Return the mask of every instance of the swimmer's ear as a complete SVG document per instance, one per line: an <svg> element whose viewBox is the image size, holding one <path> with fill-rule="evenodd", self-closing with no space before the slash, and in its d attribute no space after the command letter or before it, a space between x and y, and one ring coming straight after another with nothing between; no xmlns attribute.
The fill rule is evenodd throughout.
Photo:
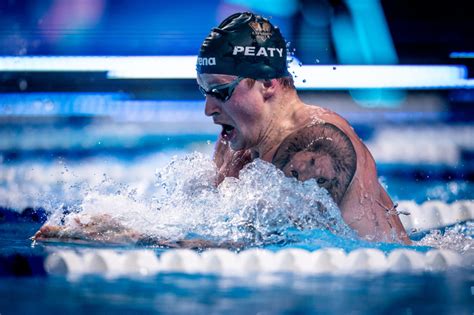
<svg viewBox="0 0 474 315"><path fill-rule="evenodd" d="M261 87L262 94L265 100L266 100L272 97L274 94L276 90L277 85L277 81L276 79L272 79L270 80L266 80L262 81L262 89Z"/></svg>

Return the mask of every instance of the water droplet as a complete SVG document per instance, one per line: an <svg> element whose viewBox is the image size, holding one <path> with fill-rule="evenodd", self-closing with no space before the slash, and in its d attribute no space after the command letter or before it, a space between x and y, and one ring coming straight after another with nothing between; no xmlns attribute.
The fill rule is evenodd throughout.
<svg viewBox="0 0 474 315"><path fill-rule="evenodd" d="M22 79L18 82L19 88L21 91L25 91L28 87L28 82L24 79Z"/></svg>
<svg viewBox="0 0 474 315"><path fill-rule="evenodd" d="M305 83L306 83L306 79L303 79L302 82Z"/></svg>
<svg viewBox="0 0 474 315"><path fill-rule="evenodd" d="M316 63L320 63L320 60L318 59L316 59Z"/></svg>

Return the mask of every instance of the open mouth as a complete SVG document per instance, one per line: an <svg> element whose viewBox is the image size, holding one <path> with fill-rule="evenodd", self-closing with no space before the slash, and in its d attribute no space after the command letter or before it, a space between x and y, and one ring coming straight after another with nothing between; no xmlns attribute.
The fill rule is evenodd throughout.
<svg viewBox="0 0 474 315"><path fill-rule="evenodd" d="M221 134L222 138L226 140L230 140L233 137L235 128L233 126L225 124L222 124L222 130Z"/></svg>

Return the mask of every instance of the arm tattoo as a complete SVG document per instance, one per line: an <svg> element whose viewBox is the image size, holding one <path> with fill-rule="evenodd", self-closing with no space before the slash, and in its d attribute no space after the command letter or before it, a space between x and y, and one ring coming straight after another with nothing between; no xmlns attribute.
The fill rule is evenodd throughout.
<svg viewBox="0 0 474 315"><path fill-rule="evenodd" d="M326 123L307 126L293 133L284 140L273 157L272 163L281 170L288 176L292 176L302 181L314 178L320 187L326 188L336 203L340 203L355 173L357 160L354 148L349 138L342 131L332 124Z"/></svg>

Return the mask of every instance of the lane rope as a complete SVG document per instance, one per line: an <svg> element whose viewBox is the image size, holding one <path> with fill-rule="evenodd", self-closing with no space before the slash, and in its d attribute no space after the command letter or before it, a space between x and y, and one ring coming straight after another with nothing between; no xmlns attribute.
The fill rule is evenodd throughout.
<svg viewBox="0 0 474 315"><path fill-rule="evenodd" d="M237 253L224 249L212 249L199 253L186 249L177 249L167 250L159 256L152 250L134 250L118 251L106 249L93 250L80 253L73 250L62 250L54 252L47 257L44 264L45 270L50 274L59 275L78 276L94 274L113 277L128 276L148 276L161 273L214 274L229 276L240 276L271 273L291 273L311 275L324 274L349 274L359 272L375 273L394 272L424 272L448 270L453 267L472 267L472 257L466 258L455 251L443 249L434 249L424 253L408 249L396 249L387 254L378 249L368 248L360 248L347 253L341 248L324 248L312 252L295 248L283 249L276 252L254 248ZM408 231L424 231L474 219L474 200L462 200L447 204L441 201L427 201L419 205L412 201L400 201L396 211L404 213L399 216Z"/></svg>

